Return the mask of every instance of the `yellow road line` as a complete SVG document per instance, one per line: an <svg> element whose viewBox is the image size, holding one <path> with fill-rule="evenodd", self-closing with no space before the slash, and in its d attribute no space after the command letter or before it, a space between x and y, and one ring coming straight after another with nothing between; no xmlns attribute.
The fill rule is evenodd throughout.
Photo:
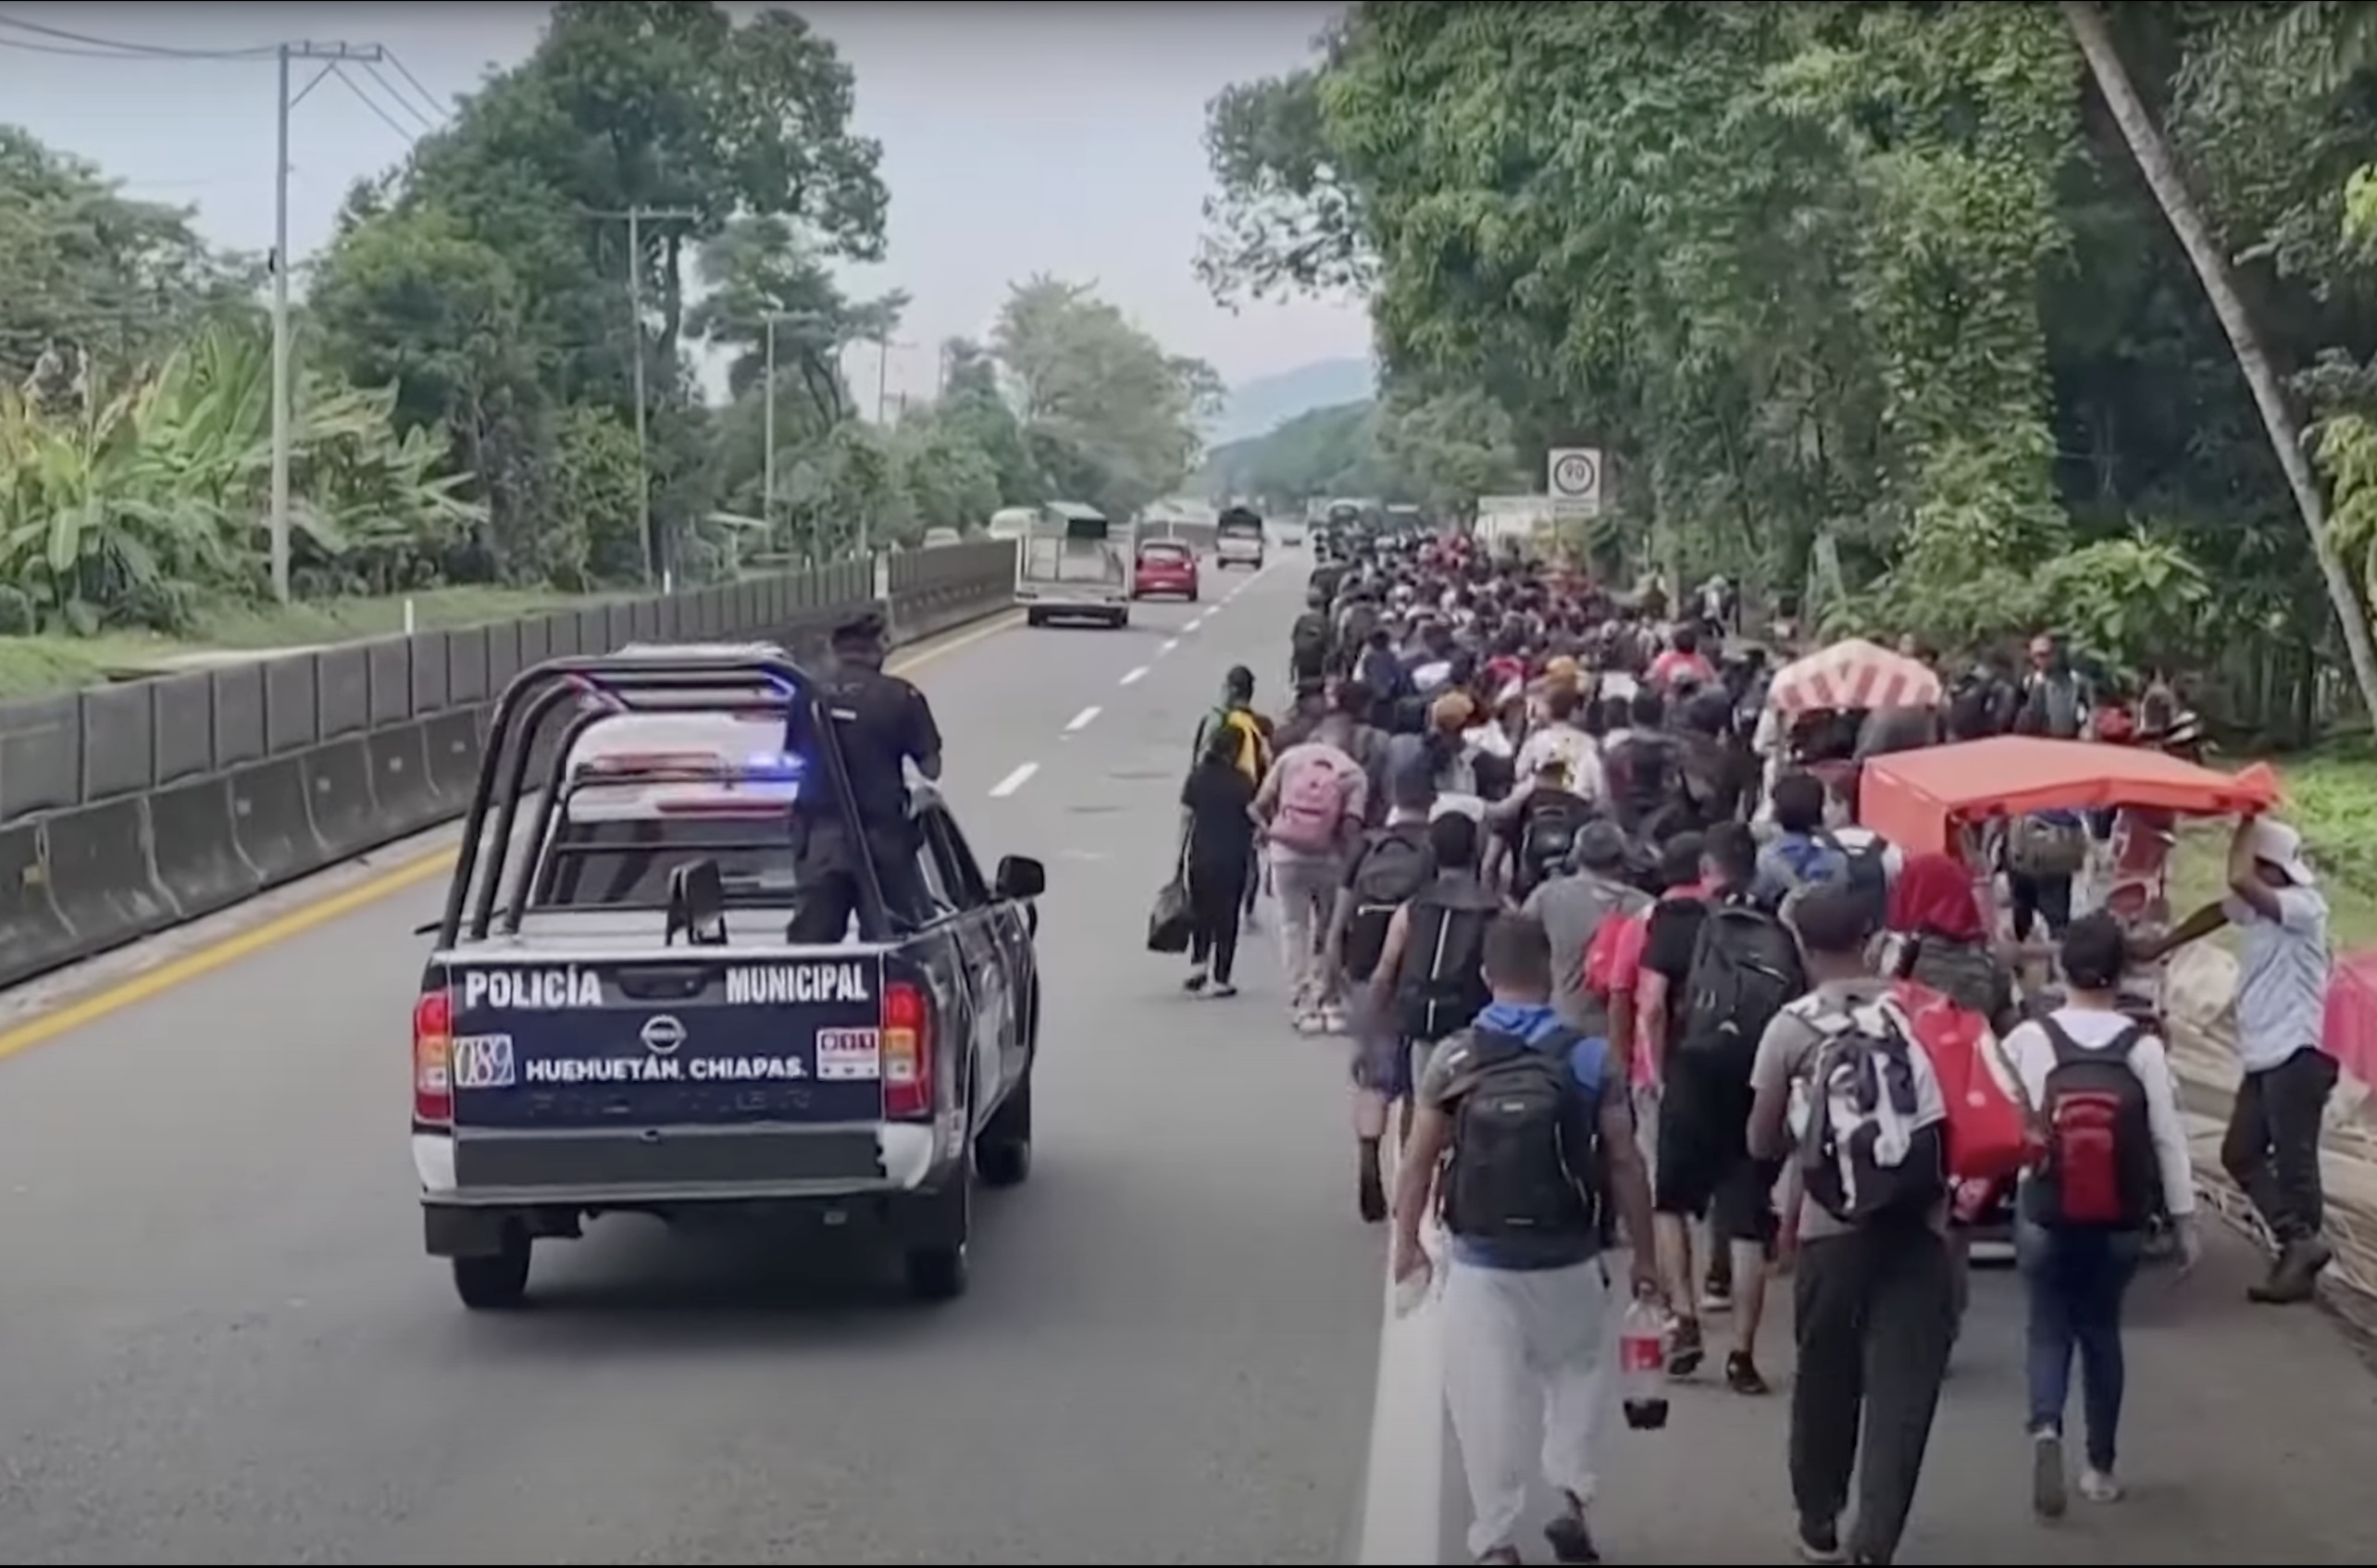
<svg viewBox="0 0 2377 1568"><path fill-rule="evenodd" d="M112 985L62 1003L0 1032L0 1060L13 1056L446 873L456 851L447 846L408 859L367 879L333 891ZM943 639L932 640L888 667L904 675L1013 628L1022 620L1019 614L1007 614Z"/></svg>

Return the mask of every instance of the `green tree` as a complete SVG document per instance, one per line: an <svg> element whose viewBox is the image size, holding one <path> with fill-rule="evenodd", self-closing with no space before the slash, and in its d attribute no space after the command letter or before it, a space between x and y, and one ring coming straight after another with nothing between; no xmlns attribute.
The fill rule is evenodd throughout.
<svg viewBox="0 0 2377 1568"><path fill-rule="evenodd" d="M991 347L1008 379L1035 465L1059 492L1126 516L1172 490L1189 475L1201 447L1197 420L1219 399L1219 378L1201 361L1176 356L1087 287L1043 276L1013 286L992 332Z"/></svg>
<svg viewBox="0 0 2377 1568"><path fill-rule="evenodd" d="M115 367L153 361L210 319L252 316L259 269L253 261L218 252L195 235L188 210L129 199L93 165L46 146L19 128L0 125L0 380L18 383L37 373L54 390L74 380L88 363Z"/></svg>
<svg viewBox="0 0 2377 1568"><path fill-rule="evenodd" d="M879 257L885 197L876 144L850 131L852 75L829 44L793 13L771 8L740 25L717 4L625 0L559 5L535 54L466 101L450 128L422 143L401 175L357 193L316 291L340 306L330 320L337 354L359 374L387 367L392 342L436 346L397 366L400 408L443 424L483 487L491 516L484 553L493 569L526 577L601 551L558 541L545 516L577 481L559 474L567 409L587 405L633 426L632 369L641 355L651 385L649 475L655 523L686 563L720 554L706 525L729 471L710 447L719 429L695 410L696 392L684 352L690 320L688 253L716 243L740 283L795 287L803 262ZM632 255L624 214L634 207L681 215L638 223ZM630 268L648 308L641 322L628 312ZM736 319L724 307L700 325L733 335ZM772 225L728 236L740 219Z"/></svg>

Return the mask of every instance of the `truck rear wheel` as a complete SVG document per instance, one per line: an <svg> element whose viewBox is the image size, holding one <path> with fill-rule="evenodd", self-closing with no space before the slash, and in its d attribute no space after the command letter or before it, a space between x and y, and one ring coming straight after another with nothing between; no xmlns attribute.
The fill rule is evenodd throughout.
<svg viewBox="0 0 2377 1568"><path fill-rule="evenodd" d="M932 1201L939 1212L930 1215L924 1232L932 1240L909 1247L902 1257L903 1276L910 1296L924 1302L950 1301L964 1294L970 1282L969 1238L971 1215L971 1173L962 1168L951 1177L948 1187Z"/></svg>
<svg viewBox="0 0 2377 1568"><path fill-rule="evenodd" d="M516 1230L507 1232L502 1250L492 1254L454 1257L450 1260L456 1296L466 1307L474 1311L505 1311L519 1308L525 1301L532 1258L532 1243Z"/></svg>
<svg viewBox="0 0 2377 1568"><path fill-rule="evenodd" d="M1033 1136L1032 1079L1027 1074L977 1137L975 1148L975 1166L986 1185L995 1188L1012 1188L1026 1182L1031 1170Z"/></svg>
<svg viewBox="0 0 2377 1568"><path fill-rule="evenodd" d="M1046 625L1046 617L1042 611L1035 609L1027 611L1027 625L1030 628L1040 628Z"/></svg>

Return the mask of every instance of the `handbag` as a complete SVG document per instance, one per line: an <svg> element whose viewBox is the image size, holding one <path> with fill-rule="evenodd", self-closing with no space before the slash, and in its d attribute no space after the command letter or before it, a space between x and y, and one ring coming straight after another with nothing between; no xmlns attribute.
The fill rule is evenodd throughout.
<svg viewBox="0 0 2377 1568"><path fill-rule="evenodd" d="M1157 890L1148 921L1146 943L1148 952L1175 956L1188 952L1191 946L1193 925L1186 882L1188 835L1185 825L1172 876Z"/></svg>

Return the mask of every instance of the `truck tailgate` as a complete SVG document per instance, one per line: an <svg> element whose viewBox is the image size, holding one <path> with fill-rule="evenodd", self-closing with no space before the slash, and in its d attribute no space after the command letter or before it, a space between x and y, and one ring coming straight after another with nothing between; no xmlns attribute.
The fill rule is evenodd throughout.
<svg viewBox="0 0 2377 1568"><path fill-rule="evenodd" d="M456 1129L537 1131L874 1121L883 1114L879 1011L885 979L881 952L807 958L693 957L680 947L664 954L568 963L452 961L444 977L454 1011L452 1073Z"/></svg>

